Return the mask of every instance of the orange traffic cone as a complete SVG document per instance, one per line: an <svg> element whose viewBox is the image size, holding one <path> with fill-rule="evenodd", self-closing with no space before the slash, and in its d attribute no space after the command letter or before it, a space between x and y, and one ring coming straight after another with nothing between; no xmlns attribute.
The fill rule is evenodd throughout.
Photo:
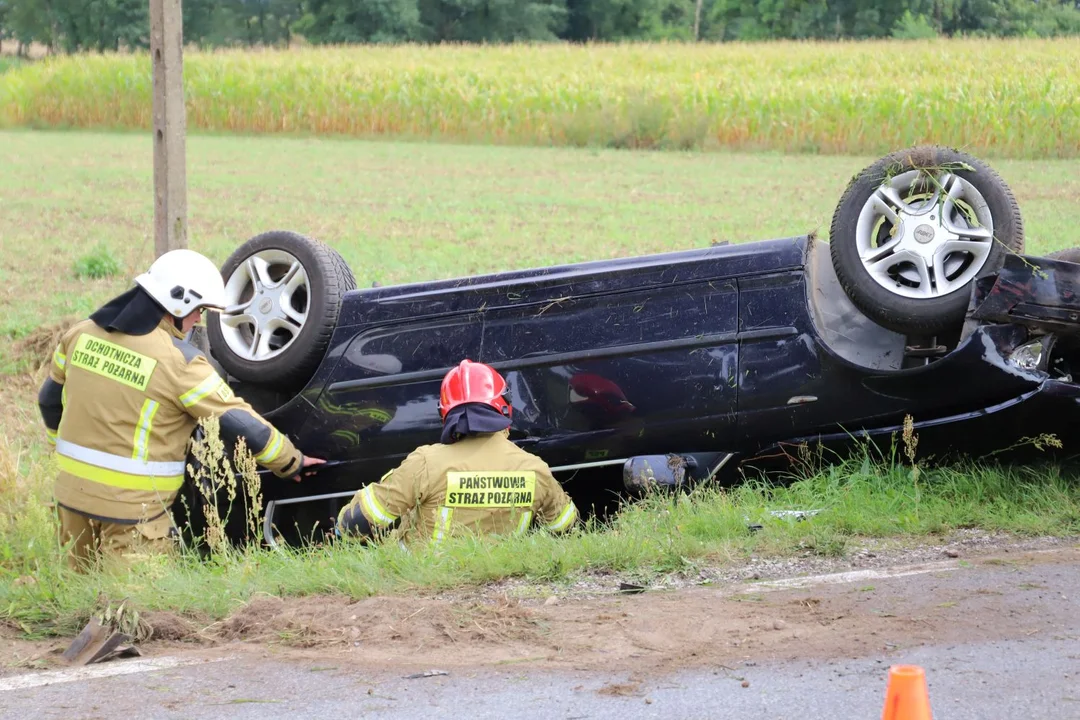
<svg viewBox="0 0 1080 720"><path fill-rule="evenodd" d="M890 667L885 703L881 720L932 720L927 685L923 668L911 665L900 665Z"/></svg>

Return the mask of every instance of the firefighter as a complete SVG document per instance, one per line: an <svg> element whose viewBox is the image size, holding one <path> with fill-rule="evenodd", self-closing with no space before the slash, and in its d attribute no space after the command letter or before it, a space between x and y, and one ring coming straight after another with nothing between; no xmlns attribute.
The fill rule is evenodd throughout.
<svg viewBox="0 0 1080 720"><path fill-rule="evenodd" d="M364 486L336 516L334 535L354 534L366 538L394 528L408 514L411 521L401 534L404 540L415 530L415 540L431 539L436 542L457 531L498 534L523 532L535 523L556 533L570 529L578 520L577 507L555 479L547 463L510 442L508 429L512 410L504 395L508 389L502 376L490 366L465 360L447 373L442 382L438 408L443 424L440 443L420 446L378 482Z"/></svg>
<svg viewBox="0 0 1080 720"><path fill-rule="evenodd" d="M299 481L301 469L324 461L302 455L288 438L257 414L248 403L235 396L202 353L183 339L206 310L220 311L226 305L225 290L220 272L208 258L184 248L166 253L135 279L135 285L65 332L53 353L50 372L39 391L38 402L48 439L54 447L59 470L54 487L61 543L73 542L66 561L77 569L96 556L168 551L176 534L169 508L183 485L187 444L199 418L218 415L223 437L243 437L258 463L280 477Z"/></svg>

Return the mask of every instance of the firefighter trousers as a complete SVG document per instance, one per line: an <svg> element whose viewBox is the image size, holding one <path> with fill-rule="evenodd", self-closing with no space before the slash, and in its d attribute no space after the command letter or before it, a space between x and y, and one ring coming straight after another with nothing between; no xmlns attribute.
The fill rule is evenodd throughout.
<svg viewBox="0 0 1080 720"><path fill-rule="evenodd" d="M168 512L152 520L134 525L103 521L87 516L58 505L59 537L62 548L68 546L66 558L68 565L74 569L82 569L93 563L97 557L105 556L131 562L155 554L170 553L175 546L172 518Z"/></svg>

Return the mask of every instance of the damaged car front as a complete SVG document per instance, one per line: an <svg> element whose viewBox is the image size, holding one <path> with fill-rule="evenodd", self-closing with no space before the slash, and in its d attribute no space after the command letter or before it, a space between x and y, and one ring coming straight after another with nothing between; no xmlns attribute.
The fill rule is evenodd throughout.
<svg viewBox="0 0 1080 720"><path fill-rule="evenodd" d="M968 310L954 345L941 347L933 337L925 345L907 345L907 353L921 359L915 369L865 375L862 384L882 397L903 398L905 411L880 418L880 423L864 422L830 431L800 434L766 443L746 457L741 467L767 470L789 467L796 447L810 445L837 453L847 452L856 444L870 438L878 448L887 447L892 437L902 434L904 416L912 416L912 429L919 434L919 455L939 459L995 459L1021 463L1043 460L1067 460L1076 456L1080 441L1080 387L1076 373L1080 366L1080 264L1049 257L1009 254L1000 269L974 282Z"/></svg>

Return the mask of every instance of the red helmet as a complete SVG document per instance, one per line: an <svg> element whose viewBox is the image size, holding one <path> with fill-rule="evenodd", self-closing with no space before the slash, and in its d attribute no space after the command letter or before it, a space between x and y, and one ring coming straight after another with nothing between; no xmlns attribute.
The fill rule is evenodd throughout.
<svg viewBox="0 0 1080 720"><path fill-rule="evenodd" d="M511 407L503 396L507 389L507 385L503 377L491 366L465 359L456 367L452 369L445 375L441 387L439 407L440 417L445 420L446 414L455 407L462 404L476 402L488 405L507 417L511 417Z"/></svg>

